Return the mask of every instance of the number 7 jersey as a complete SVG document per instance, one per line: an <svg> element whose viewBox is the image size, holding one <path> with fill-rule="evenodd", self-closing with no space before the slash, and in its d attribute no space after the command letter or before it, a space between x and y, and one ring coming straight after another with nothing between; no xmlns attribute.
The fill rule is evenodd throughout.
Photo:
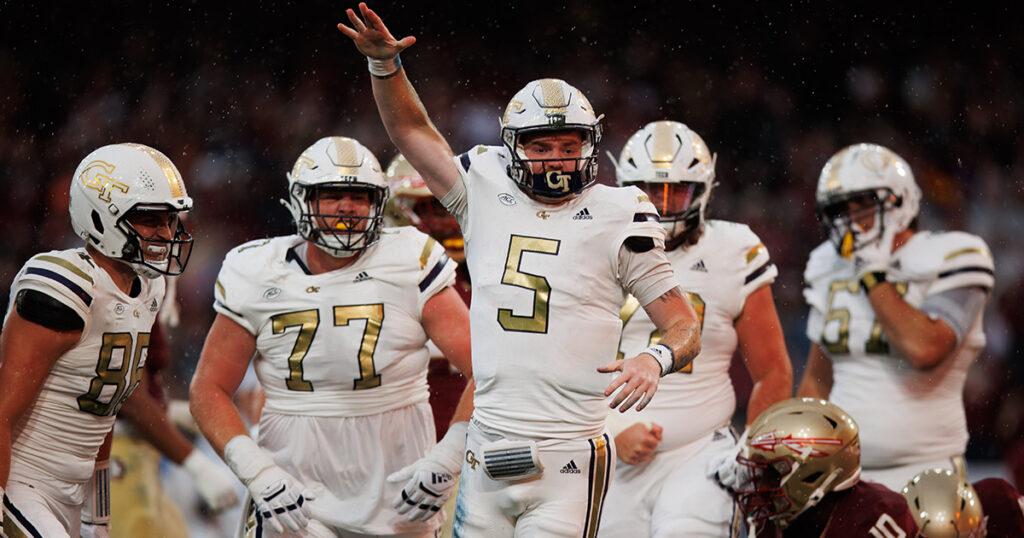
<svg viewBox="0 0 1024 538"><path fill-rule="evenodd" d="M228 252L215 285L214 309L237 323L256 337L255 372L266 394L266 410L279 413L321 416L362 416L375 414L428 400L426 374L429 357L422 321L422 306L435 294L454 283L455 265L434 240L411 227L384 230L378 243L365 251L356 261L344 268L316 275L306 273L296 250L307 243L297 235L248 242Z"/></svg>

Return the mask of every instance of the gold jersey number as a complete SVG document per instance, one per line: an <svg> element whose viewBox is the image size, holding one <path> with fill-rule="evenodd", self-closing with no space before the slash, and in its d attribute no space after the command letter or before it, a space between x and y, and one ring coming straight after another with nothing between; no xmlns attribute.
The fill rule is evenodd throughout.
<svg viewBox="0 0 1024 538"><path fill-rule="evenodd" d="M384 316L383 304L377 304L337 306L333 307L334 326L348 326L350 321L359 320L366 320L357 359L359 368L360 377L353 380L353 389L357 390L378 387L381 383L381 376L375 371L374 354L378 341ZM313 384L304 378L303 362L310 349L320 323L319 309L306 310L275 315L271 318L273 334L282 334L289 328L298 327L296 339L288 359L289 377L285 379L288 389L295 391L314 391Z"/></svg>
<svg viewBox="0 0 1024 538"><path fill-rule="evenodd" d="M502 284L523 288L532 291L534 295L534 307L530 316L516 315L510 308L499 308L497 320L505 331L547 333L549 302L551 289L547 279L543 276L527 273L520 270L523 253L528 252L550 255L557 255L559 251L560 241L551 239L512 235L510 241L504 273L501 280Z"/></svg>
<svg viewBox="0 0 1024 538"><path fill-rule="evenodd" d="M843 293L854 295L861 293L859 279L833 281L830 285L828 303L821 339L821 343L830 354L850 354L849 341L849 331L851 316L850 308L833 308L834 300L838 294ZM865 352L873 354L889 354L889 345L883 338L882 324L876 318L873 322L869 337L865 344ZM825 329L833 322L839 322L837 338L832 341L828 340L825 334ZM894 287L901 297L907 293L908 285L904 282L893 282Z"/></svg>
<svg viewBox="0 0 1024 538"><path fill-rule="evenodd" d="M689 301L697 314L699 320L701 333L703 332L706 304L699 294L690 292L683 292ZM639 303L631 294L627 299L620 311L620 318L624 326L631 319L633 315L640 307ZM659 330L656 329L649 334L648 346L654 345L660 342L662 335ZM675 373L692 373L694 360ZM625 358L625 353L620 348L617 354L617 360L621 360Z"/></svg>
<svg viewBox="0 0 1024 538"><path fill-rule="evenodd" d="M117 413L123 402L139 383L141 375L143 351L149 348L150 340L150 333L139 333L137 339L133 339L132 333L104 333L98 361L95 371L97 375L91 379L88 392L78 397L77 402L81 411L100 416L109 416ZM105 386L114 386L113 392L105 404L101 398ZM110 367L116 351L120 351L121 359L118 366Z"/></svg>

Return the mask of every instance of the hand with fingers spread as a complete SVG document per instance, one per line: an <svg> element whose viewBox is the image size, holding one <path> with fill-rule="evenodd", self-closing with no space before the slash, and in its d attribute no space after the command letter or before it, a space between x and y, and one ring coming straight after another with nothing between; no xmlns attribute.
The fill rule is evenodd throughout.
<svg viewBox="0 0 1024 538"><path fill-rule="evenodd" d="M361 2L359 6L359 16L351 9L347 9L346 12L352 27L339 23L337 28L353 41L360 52L372 60L388 60L397 57L399 53L415 43L415 37L409 36L400 40L396 40L376 13Z"/></svg>
<svg viewBox="0 0 1024 538"><path fill-rule="evenodd" d="M313 499L312 494L303 487L295 478L278 466L270 456L264 451L247 435L238 435L230 440L224 447L224 459L231 469L246 486L263 520L278 532L283 534L286 528L290 531L298 531L308 525L311 515L307 501Z"/></svg>
<svg viewBox="0 0 1024 538"><path fill-rule="evenodd" d="M425 521L439 512L454 489L461 467L462 455L464 450L468 422L458 422L451 426L445 436L424 457L410 465L388 476L387 480L394 483L407 482L403 488L394 499L393 506L411 521Z"/></svg>
<svg viewBox="0 0 1024 538"><path fill-rule="evenodd" d="M662 366L654 356L645 352L629 359L619 360L596 369L601 373L621 372L605 389L605 397L610 396L618 390L610 405L611 408L618 408L621 413L629 410L635 403L639 412L649 404L657 389L662 372Z"/></svg>

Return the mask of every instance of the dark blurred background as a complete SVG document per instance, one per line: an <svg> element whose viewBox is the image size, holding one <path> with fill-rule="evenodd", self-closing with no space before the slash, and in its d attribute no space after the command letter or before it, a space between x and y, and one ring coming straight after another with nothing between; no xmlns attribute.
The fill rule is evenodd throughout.
<svg viewBox="0 0 1024 538"><path fill-rule="evenodd" d="M617 154L630 134L649 121L672 118L690 125L718 155L718 186L711 205L711 216L748 223L764 240L781 272L774 291L798 378L808 349L800 276L809 251L823 239L813 215L813 190L821 166L838 148L866 140L891 147L909 162L924 193L923 228L968 230L985 238L995 255L997 286L986 314L987 348L971 372L966 390L973 460L1001 461L1024 436L1024 372L1019 353L1024 335L1024 239L1024 137L1024 40L1019 7L938 2L919 8L899 3L827 7L824 2L666 2L614 5L572 0L565 2L376 3L375 7L398 38L412 34L420 40L402 58L434 121L458 153L478 143L498 144L498 119L508 99L530 79L562 77L582 90L605 117L606 136L600 148ZM165 2L29 3L0 1L0 298L6 306L10 281L26 259L38 251L77 246L66 211L69 180L80 159L97 146L126 141L145 143L164 151L178 166L197 205L189 218L197 246L180 286L184 323L171 335L176 361L173 392L183 397L212 317L212 284L226 250L249 239L291 232L289 216L277 201L285 191L285 173L302 150L320 137L338 134L359 138L385 165L394 155L373 104L365 60L335 28L352 2ZM613 182L613 168L602 158L601 181Z"/></svg>

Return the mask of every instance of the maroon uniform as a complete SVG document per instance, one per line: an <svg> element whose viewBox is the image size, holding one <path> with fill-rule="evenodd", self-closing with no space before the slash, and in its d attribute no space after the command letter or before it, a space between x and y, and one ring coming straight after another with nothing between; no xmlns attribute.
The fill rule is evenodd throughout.
<svg viewBox="0 0 1024 538"><path fill-rule="evenodd" d="M983 511L987 519L987 538L1017 538L1024 537L1024 499L1010 483L998 478L989 478L972 483L981 502Z"/></svg>
<svg viewBox="0 0 1024 538"><path fill-rule="evenodd" d="M806 537L837 538L911 538L916 536L918 529L904 497L874 482L860 481L850 489L830 492L818 505L797 517L784 533L779 531L773 523L769 523L762 529L757 529L756 538Z"/></svg>

